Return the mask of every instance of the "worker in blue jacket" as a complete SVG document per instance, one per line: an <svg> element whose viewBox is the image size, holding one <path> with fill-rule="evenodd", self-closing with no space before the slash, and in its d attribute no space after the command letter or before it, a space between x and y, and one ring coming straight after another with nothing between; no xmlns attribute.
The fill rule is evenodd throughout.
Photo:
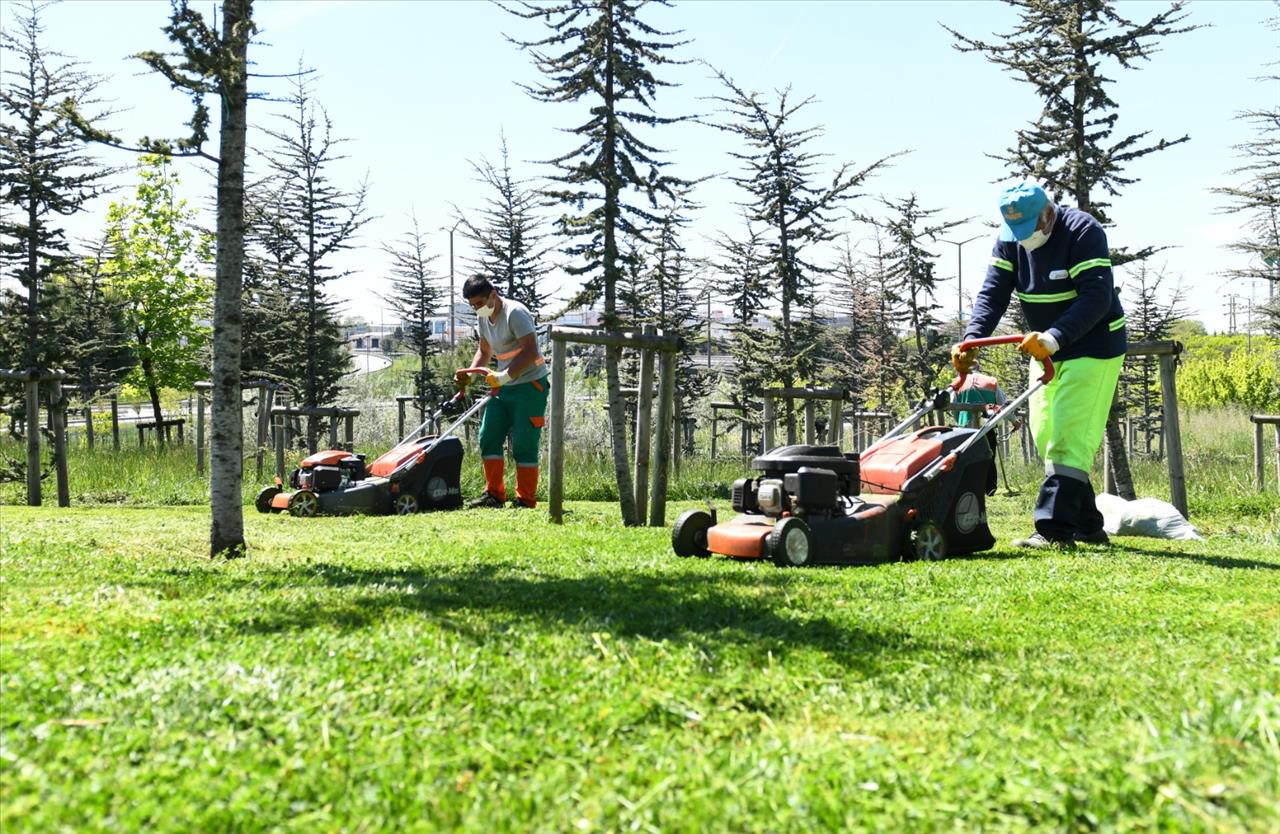
<svg viewBox="0 0 1280 834"><path fill-rule="evenodd" d="M1013 544L1030 548L1071 547L1076 543L1106 544L1108 540L1089 477L1102 438L1127 347L1125 314L1114 284L1107 238L1102 225L1088 213L1053 203L1041 187L1024 181L1003 191L999 202L1002 224L964 339L991 336L1015 293L1031 330L1018 347L1032 358L1032 375L1040 375L1039 360L1052 356L1057 376L1030 399L1030 427L1046 469L1034 512L1035 533ZM961 351L958 344L952 349L952 362L958 372L967 373L976 363L977 350Z"/></svg>

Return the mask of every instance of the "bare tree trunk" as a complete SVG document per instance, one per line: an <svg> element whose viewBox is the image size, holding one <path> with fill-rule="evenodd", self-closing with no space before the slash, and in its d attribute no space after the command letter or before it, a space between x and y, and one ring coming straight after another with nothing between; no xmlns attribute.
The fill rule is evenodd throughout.
<svg viewBox="0 0 1280 834"><path fill-rule="evenodd" d="M243 443L241 405L242 274L244 250L244 169L247 113L247 47L252 27L251 0L225 0L223 7L222 50L226 59L221 76L222 100L218 174L216 280L214 304L210 476L211 518L211 556L245 556L241 487Z"/></svg>

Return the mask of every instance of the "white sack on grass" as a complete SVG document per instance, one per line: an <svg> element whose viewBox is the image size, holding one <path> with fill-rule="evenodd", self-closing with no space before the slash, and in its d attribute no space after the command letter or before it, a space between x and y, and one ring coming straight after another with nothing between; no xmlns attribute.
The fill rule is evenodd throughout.
<svg viewBox="0 0 1280 834"><path fill-rule="evenodd" d="M1154 498L1145 498L1129 501L1111 494L1105 493L1096 496L1096 506L1104 518L1104 529L1109 535L1150 537L1174 540L1204 540L1193 525L1170 503Z"/></svg>

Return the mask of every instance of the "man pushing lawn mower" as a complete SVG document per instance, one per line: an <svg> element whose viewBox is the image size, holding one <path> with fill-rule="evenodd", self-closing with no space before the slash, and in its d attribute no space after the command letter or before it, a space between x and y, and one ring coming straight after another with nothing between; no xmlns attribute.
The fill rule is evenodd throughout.
<svg viewBox="0 0 1280 834"><path fill-rule="evenodd" d="M502 507L507 499L504 472L506 438L510 433L517 472L515 508L535 507L539 470L539 448L549 390L549 371L538 349L533 316L523 304L500 296L487 278L476 274L464 283L462 294L478 315L480 342L470 368L458 369L454 377L460 389L466 385L470 375L485 371L491 359L496 359L498 368L486 374L485 379L493 391L483 415L479 435L479 443L486 484L486 492L467 506L473 508Z"/></svg>
<svg viewBox="0 0 1280 834"><path fill-rule="evenodd" d="M1113 279L1107 237L1100 223L1087 213L1051 202L1041 187L1024 181L1003 191L999 205L1003 223L965 335L965 341L987 337L995 329L1015 292L1031 331L1020 341L1019 350L1039 361L1053 357L1057 376L1030 398L1030 426L1046 471L1034 512L1035 533L1013 544L1029 548L1072 547L1075 543L1106 544L1108 540L1088 476L1103 435L1127 346L1125 316ZM952 347L952 365L963 376L974 369L978 352L963 342Z"/></svg>

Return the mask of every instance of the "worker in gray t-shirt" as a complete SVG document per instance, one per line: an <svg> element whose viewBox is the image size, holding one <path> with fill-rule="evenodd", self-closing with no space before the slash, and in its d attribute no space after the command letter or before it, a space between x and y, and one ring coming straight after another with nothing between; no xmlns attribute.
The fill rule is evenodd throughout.
<svg viewBox="0 0 1280 834"><path fill-rule="evenodd" d="M491 359L497 359L497 370L485 376L495 395L484 409L479 436L479 443L486 483L486 492L468 506L474 507L502 507L507 497L504 478L504 444L509 433L512 438L512 448L517 470L515 507L535 507L539 472L539 448L549 390L549 371L538 349L533 316L523 304L500 296L487 278L476 274L463 283L462 294L478 315L480 343L472 362L472 368L487 368ZM465 385L468 369L459 369L455 377L460 385Z"/></svg>

